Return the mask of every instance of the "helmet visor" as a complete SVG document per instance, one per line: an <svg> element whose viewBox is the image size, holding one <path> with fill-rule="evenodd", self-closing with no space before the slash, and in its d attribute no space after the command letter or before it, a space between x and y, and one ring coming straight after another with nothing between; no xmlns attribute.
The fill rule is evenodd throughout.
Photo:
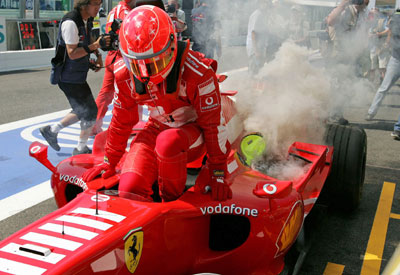
<svg viewBox="0 0 400 275"><path fill-rule="evenodd" d="M132 56L125 53L122 49L121 51L124 61L127 67L136 77L140 79L147 78L158 75L164 71L168 66L173 59L174 55L173 43L170 41L166 47L161 51L157 53L151 55L145 56Z"/></svg>
<svg viewBox="0 0 400 275"><path fill-rule="evenodd" d="M141 60L133 59L123 55L124 60L126 65L135 76L139 78L148 78L157 75L161 72L168 66L171 61L173 57L173 53L170 49L162 56L154 57L147 59Z"/></svg>

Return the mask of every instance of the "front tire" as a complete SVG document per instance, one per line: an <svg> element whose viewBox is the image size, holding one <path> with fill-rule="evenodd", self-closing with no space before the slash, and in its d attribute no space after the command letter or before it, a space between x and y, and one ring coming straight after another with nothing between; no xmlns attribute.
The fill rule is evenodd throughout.
<svg viewBox="0 0 400 275"><path fill-rule="evenodd" d="M365 171L367 150L367 137L365 131L359 127L351 126L346 126L334 124L328 124L325 138L326 144L334 147L333 161L330 173L325 183L322 193L322 197L326 197L332 206L337 209L352 211L358 208L362 196L362 192L365 175Z"/></svg>

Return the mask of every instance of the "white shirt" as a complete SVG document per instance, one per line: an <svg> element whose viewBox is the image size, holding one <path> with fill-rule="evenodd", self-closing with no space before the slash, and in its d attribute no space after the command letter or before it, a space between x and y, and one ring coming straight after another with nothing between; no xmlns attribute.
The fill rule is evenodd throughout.
<svg viewBox="0 0 400 275"><path fill-rule="evenodd" d="M248 24L248 31L247 36L246 47L248 55L249 56L253 55L255 53L252 38L252 34L253 30L255 32L257 36L258 48L262 50L266 48L267 46L268 24L267 15L263 13L258 9L257 8L250 16Z"/></svg>
<svg viewBox="0 0 400 275"><path fill-rule="evenodd" d="M70 45L77 45L79 42L79 32L77 26L74 21L70 20L67 20L63 22L61 26L61 33L62 37L64 40L65 44ZM85 29L87 25L87 21L83 20L85 24Z"/></svg>
<svg viewBox="0 0 400 275"><path fill-rule="evenodd" d="M177 17L178 19L184 22L186 22L185 19L185 12L183 10L179 9L176 11Z"/></svg>

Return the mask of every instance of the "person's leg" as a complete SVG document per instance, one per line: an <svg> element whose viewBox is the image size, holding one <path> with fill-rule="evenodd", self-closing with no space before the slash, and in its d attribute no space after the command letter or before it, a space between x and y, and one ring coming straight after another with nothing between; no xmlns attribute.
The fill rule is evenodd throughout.
<svg viewBox="0 0 400 275"><path fill-rule="evenodd" d="M78 117L73 111L68 114L60 121L52 125L48 125L40 128L40 132L47 142L54 150L58 151L61 149L58 143L57 136L61 129L79 121ZM71 99L73 102L74 90L71 86L64 83L59 83L59 88L63 91L69 102L72 108L72 104Z"/></svg>
<svg viewBox="0 0 400 275"><path fill-rule="evenodd" d="M63 128L73 124L79 121L79 119L77 115L75 113L71 112L72 113L68 113L60 122L62 124Z"/></svg>
<svg viewBox="0 0 400 275"><path fill-rule="evenodd" d="M248 61L249 65L248 64L248 69L250 76L251 77L255 76L259 71L260 67L259 62L255 54L254 54L250 56Z"/></svg>
<svg viewBox="0 0 400 275"><path fill-rule="evenodd" d="M368 112L367 120L373 118L376 114L386 94L392 86L397 80L400 76L400 64L399 60L395 59L396 58L391 57L387 66L387 68L385 76L379 88L378 89L369 109Z"/></svg>
<svg viewBox="0 0 400 275"><path fill-rule="evenodd" d="M91 90L87 82L82 84L66 83L59 83L60 86L67 96L67 97L72 108L72 112L81 122L81 131L77 146L73 151L73 155L81 154L86 153L91 153L91 150L87 146L87 142L94 124L96 120L97 112L97 107L92 94ZM67 124L71 124L76 122L76 118L72 114L65 119Z"/></svg>
<svg viewBox="0 0 400 275"><path fill-rule="evenodd" d="M379 57L379 62L380 78L380 82L381 84L383 80L386 72L386 70L390 56L389 51L386 49L382 49L380 52Z"/></svg>
<svg viewBox="0 0 400 275"><path fill-rule="evenodd" d="M202 156L205 152L205 148L201 130L196 124L189 124L178 128L174 128L166 130L160 133L157 138L155 150L157 156L158 170L158 181L161 198L165 201L171 201L177 199L183 192L186 184L187 172L186 165L188 161L192 161Z"/></svg>
<svg viewBox="0 0 400 275"><path fill-rule="evenodd" d="M123 164L119 186L119 191L134 193L151 200L151 195L153 194L152 185L156 182L158 170L157 165L157 160L154 151L157 136L159 133L159 129L155 128L152 122L148 122L144 128L139 133L132 144Z"/></svg>
<svg viewBox="0 0 400 275"><path fill-rule="evenodd" d="M81 89L80 96L78 99L77 106L74 110L81 122L81 131L76 150L74 150L73 154L91 153L91 150L87 146L87 142L92 131L94 125L96 121L97 111L97 107L89 85L86 83L81 85Z"/></svg>
<svg viewBox="0 0 400 275"><path fill-rule="evenodd" d="M376 70L378 67L378 57L375 50L371 50L370 53L370 57L371 65L368 77L371 82L374 82L376 77Z"/></svg>

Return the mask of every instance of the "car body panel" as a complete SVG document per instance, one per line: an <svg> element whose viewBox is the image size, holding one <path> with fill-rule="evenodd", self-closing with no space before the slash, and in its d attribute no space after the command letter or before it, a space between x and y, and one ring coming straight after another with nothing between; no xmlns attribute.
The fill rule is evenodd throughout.
<svg viewBox="0 0 400 275"><path fill-rule="evenodd" d="M282 180L266 175L246 165L240 150L240 143L244 134L242 122L235 110L233 92L222 95L223 112L232 148L227 164L227 179L233 194L232 199L222 202L212 200L210 193L205 193L195 186L187 186L186 192L175 201L158 203L146 200L139 196L117 191L121 164L125 161L123 157L116 168L116 175L108 179L98 178L85 184L81 175L88 169L103 162L106 132L96 135L92 154L75 156L65 159L55 167L47 160L47 146L34 141L30 147L30 155L52 171L51 184L59 209L0 242L0 272L17 273L21 270L29 270L29 274L158 274L192 274L206 272L221 274L279 274L283 269L285 255L296 240L306 217L315 204L331 168L333 148L328 146L296 142L289 147L287 157L302 160L304 173L293 180ZM132 131L132 141L145 123L140 121ZM197 160L190 165L200 165L203 161Z"/></svg>
<svg viewBox="0 0 400 275"><path fill-rule="evenodd" d="M289 149L289 154L309 161L307 173L295 181L281 181L258 172L243 164L235 150L230 154L228 165L231 169L228 180L231 184L233 199L224 202L212 201L210 194L202 194L191 187L176 201L165 203L146 202L138 196L120 194L115 190L97 191L87 186L85 191L59 209L11 236L0 243L0 260L22 263L46 270L45 274L124 274L131 274L129 265L134 268L134 259L125 256L126 253L133 256L124 245L133 233L141 232L141 247L138 242L135 249L141 252L134 274L154 274L163 269L163 274L190 274L202 272L211 272L225 274L278 274L283 267L283 257L295 240L301 228L304 218L312 208L330 169L330 147L296 142ZM210 249L211 224L210 218L224 216L242 216L250 223L250 229L243 243L233 249L221 251ZM90 163L101 162L98 156L82 155L61 162L57 167L63 174L63 181L67 184L85 185L79 179ZM32 258L17 249L27 244L35 245L51 250L50 255L42 258L60 257L56 263ZM55 195L59 191L60 173L56 172L53 176ZM107 186L107 180L98 179L99 186ZM11 247L18 252L10 253ZM277 188L267 189L272 186Z"/></svg>

